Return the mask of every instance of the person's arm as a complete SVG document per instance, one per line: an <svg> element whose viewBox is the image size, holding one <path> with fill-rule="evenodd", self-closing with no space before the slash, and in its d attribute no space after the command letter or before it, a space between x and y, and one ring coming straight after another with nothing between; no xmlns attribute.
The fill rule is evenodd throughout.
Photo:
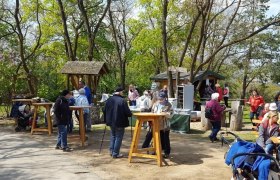
<svg viewBox="0 0 280 180"><path fill-rule="evenodd" d="M261 95L260 97L260 102L259 106L263 106L265 102L264 103L264 99Z"/></svg>
<svg viewBox="0 0 280 180"><path fill-rule="evenodd" d="M126 101L124 99L123 101L123 106L125 114L129 117L133 116L132 115L132 112L130 110Z"/></svg>

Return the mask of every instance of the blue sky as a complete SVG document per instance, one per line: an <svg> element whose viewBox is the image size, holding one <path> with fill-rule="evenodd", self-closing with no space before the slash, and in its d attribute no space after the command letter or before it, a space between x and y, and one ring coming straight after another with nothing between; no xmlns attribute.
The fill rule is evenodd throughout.
<svg viewBox="0 0 280 180"><path fill-rule="evenodd" d="M268 16L275 15L280 12L280 0L270 0L268 4L270 7L268 12L267 13Z"/></svg>

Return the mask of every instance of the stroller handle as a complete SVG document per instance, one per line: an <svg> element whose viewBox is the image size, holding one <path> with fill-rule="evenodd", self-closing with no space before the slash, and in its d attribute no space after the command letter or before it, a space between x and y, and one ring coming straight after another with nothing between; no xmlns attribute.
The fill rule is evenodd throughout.
<svg viewBox="0 0 280 180"><path fill-rule="evenodd" d="M226 135L232 135L235 139L236 140L242 140L239 136L232 132L228 131L224 132L220 132L221 142L222 143L221 146L223 146L223 144L228 144L228 145L232 142L230 142L223 136Z"/></svg>
<svg viewBox="0 0 280 180"><path fill-rule="evenodd" d="M236 171L235 167L235 163L234 162L235 158L242 156L248 156L246 155L255 156L263 156L268 158L272 160L276 163L278 171L280 171L280 165L278 161L272 156L268 154L262 153L240 153L236 154L232 157L231 162L231 163L233 170L234 175Z"/></svg>

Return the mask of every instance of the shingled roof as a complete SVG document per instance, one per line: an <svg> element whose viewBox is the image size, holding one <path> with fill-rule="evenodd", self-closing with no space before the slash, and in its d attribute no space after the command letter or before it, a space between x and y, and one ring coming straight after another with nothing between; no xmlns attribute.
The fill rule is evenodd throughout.
<svg viewBox="0 0 280 180"><path fill-rule="evenodd" d="M194 82L200 80L205 78L203 77L212 76L213 76L218 79L223 80L225 79L225 77L215 72L211 71L207 70L209 71L199 71L197 75L195 76L194 81ZM165 72L158 74L153 77L149 78L152 80L167 80L167 73ZM188 73L183 72L181 73L180 74L180 79L183 80L186 78L189 78L190 74ZM172 77L174 81L176 78L176 72L172 72Z"/></svg>
<svg viewBox="0 0 280 180"><path fill-rule="evenodd" d="M88 61L68 61L63 67L61 70L61 73L64 74L89 75L102 75L108 73L108 69L105 63L104 62Z"/></svg>

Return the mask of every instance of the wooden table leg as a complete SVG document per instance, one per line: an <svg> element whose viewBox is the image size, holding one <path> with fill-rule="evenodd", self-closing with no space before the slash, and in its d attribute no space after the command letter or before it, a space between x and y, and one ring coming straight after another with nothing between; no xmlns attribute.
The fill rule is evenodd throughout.
<svg viewBox="0 0 280 180"><path fill-rule="evenodd" d="M48 132L50 136L52 133L52 123L50 115L50 106L47 105L46 108L47 121L48 127Z"/></svg>
<svg viewBox="0 0 280 180"><path fill-rule="evenodd" d="M139 127L141 128L138 118L136 121L134 132L132 141L130 150L129 154L128 161L131 162L132 156L133 153L137 151L137 143L136 145L137 139L136 141L137 137L137 131L140 131Z"/></svg>
<svg viewBox="0 0 280 180"><path fill-rule="evenodd" d="M160 166L161 168L162 164L162 158L161 145L161 141L160 134L159 125L158 118L155 118L154 121L155 121L154 126L154 132L153 132L154 134L153 135L154 139L155 143L154 141L156 151L157 161L158 166Z"/></svg>
<svg viewBox="0 0 280 180"><path fill-rule="evenodd" d="M85 145L85 131L84 120L83 113L83 109L79 109L79 122L80 120L79 124L80 132L80 136L82 143L82 147L86 146Z"/></svg>
<svg viewBox="0 0 280 180"><path fill-rule="evenodd" d="M34 109L34 113L32 121L31 134L32 135L34 130L36 127L36 119L38 107L39 106L35 106Z"/></svg>

